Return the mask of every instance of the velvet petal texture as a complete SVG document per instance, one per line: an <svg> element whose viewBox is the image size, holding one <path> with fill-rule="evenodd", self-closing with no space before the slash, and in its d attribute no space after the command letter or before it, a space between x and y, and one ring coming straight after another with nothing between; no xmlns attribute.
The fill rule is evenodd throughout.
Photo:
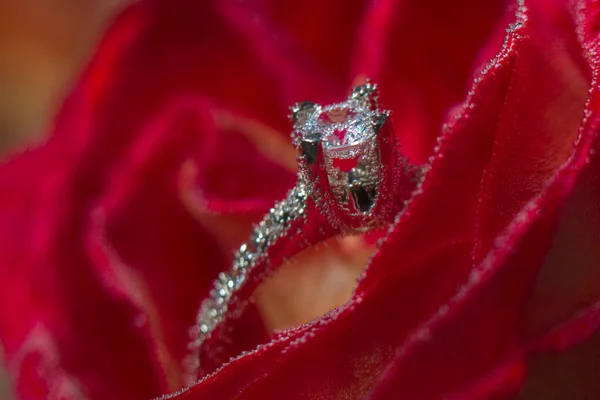
<svg viewBox="0 0 600 400"><path fill-rule="evenodd" d="M527 303L543 308L535 289L547 268L558 268L547 255L550 248L561 244L552 239L566 201L581 198L574 183L594 173L597 129L597 95L590 77L598 71L594 58L576 55L590 53L595 42L575 32L587 29L585 22L569 16L567 8L532 2L515 8L515 17L499 55L484 67L464 105L457 110L446 127L424 182L373 261L350 303L328 316L278 337L275 341L233 361L180 395L184 398L232 398L259 399L285 397L292 398L415 398L482 398L515 394L525 379L527 355L539 348L529 335L531 321L526 315ZM589 232L582 223L575 227L584 231L576 236L595 236L594 207L598 195L589 189L583 201L590 205ZM597 328L592 319L570 335L582 341ZM579 269L596 258L587 252Z"/></svg>
<svg viewBox="0 0 600 400"><path fill-rule="evenodd" d="M187 332L194 320L196 309L218 272L228 267L233 247L228 236L244 236L250 221L267 210L275 198L282 197L295 180L293 174L267 157L235 124L222 128L239 98L234 96L227 102L217 98L221 93L201 93L166 66L148 67L148 60L162 60L168 65L173 47L152 31L158 29L153 3L136 3L117 19L58 117L53 135L44 146L8 160L0 170L2 251L0 256L4 286L2 305L2 341L17 394L23 398L73 397L75 392L89 398L144 399L173 391L183 386L182 360L187 349ZM208 223L216 213L238 217L233 227L219 234ZM256 335L264 334L260 320L252 320ZM234 171L245 173L232 179L224 179ZM257 103L245 102L249 109ZM189 56L183 47L181 56Z"/></svg>
<svg viewBox="0 0 600 400"><path fill-rule="evenodd" d="M187 399L415 399L508 397L537 398L545 389L539 382L553 373L539 361L552 357L557 368L573 360L570 351L597 343L599 290L596 267L599 261L598 171L598 9L595 3L530 0L519 2L457 0L445 6L436 1L306 1L290 7L271 0L233 1L143 0L129 7L116 19L56 119L52 135L44 145L5 161L0 168L0 336L17 393L23 398L146 399L168 393ZM233 247L247 236L249 226L294 184L293 152L287 142L287 107L296 100L342 101L353 82L368 76L381 83L383 105L392 109L396 132L409 159L426 165L426 177L389 232L347 304L303 326L268 337L257 313L250 313L226 352L239 355L184 391L182 363L186 350L188 330L213 278L230 264ZM584 373L569 376L574 396L594 394Z"/></svg>

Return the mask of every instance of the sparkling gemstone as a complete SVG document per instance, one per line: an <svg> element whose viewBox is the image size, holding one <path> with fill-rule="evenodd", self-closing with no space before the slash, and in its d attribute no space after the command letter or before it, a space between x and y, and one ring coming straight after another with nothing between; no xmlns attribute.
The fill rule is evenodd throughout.
<svg viewBox="0 0 600 400"><path fill-rule="evenodd" d="M377 186L379 182L379 168L378 135L388 116L388 112L382 112L375 107L373 95L375 89L369 86L353 94L347 101L323 107L318 105L312 108L311 114L302 127L296 129L302 136L299 145L300 152L304 157L307 167L308 176L315 179L317 173L315 167L319 154L319 141L322 146L323 161L326 169L329 188L335 199L343 208L355 210L359 213L366 214L371 210L377 197Z"/></svg>
<svg viewBox="0 0 600 400"><path fill-rule="evenodd" d="M235 288L239 288L243 283L244 282L246 277L246 273L245 270L236 269L234 268L231 272L231 277L233 284Z"/></svg>
<svg viewBox="0 0 600 400"><path fill-rule="evenodd" d="M330 107L324 109L316 120L314 130L320 132L323 143L325 148L333 150L338 149L344 149L349 147L358 146L369 140L375 133L370 119L368 113L362 112L358 112L344 104Z"/></svg>

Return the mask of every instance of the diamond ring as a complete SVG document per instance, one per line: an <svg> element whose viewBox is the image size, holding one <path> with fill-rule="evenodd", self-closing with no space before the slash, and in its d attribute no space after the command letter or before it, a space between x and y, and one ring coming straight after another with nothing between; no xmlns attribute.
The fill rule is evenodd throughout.
<svg viewBox="0 0 600 400"><path fill-rule="evenodd" d="M186 362L189 381L193 382L201 375L209 372L232 355L224 353L222 343L226 343L232 333L234 321L242 314L254 290L269 272L303 249L332 237L360 232L387 225L402 211L420 176L420 168L409 164L400 152L399 145L389 122L390 112L379 108L377 86L368 82L354 88L350 96L343 102L325 106L303 101L292 107L291 119L293 124L292 141L298 152L298 180L285 199L277 203L254 229L248 242L244 243L235 254L233 264L229 271L220 273L208 298L200 305L195 326L191 330L190 354Z"/></svg>

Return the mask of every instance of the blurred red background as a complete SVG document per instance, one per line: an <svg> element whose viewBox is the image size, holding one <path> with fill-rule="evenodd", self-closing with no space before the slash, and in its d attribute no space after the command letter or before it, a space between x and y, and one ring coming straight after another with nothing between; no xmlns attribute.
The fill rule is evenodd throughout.
<svg viewBox="0 0 600 400"><path fill-rule="evenodd" d="M51 121L52 116L93 48L98 36L120 6L124 4L126 0L21 0L0 2L0 94L0 155L4 156L12 150L25 147L42 138L45 126ZM0 399L7 400L12 398L5 375L0 372Z"/></svg>
<svg viewBox="0 0 600 400"><path fill-rule="evenodd" d="M54 115L93 51L100 36L118 10L131 0L23 0L19 2L0 2L0 94L0 155L0 161L8 154L19 151L43 140ZM272 329L279 329L305 322L345 302L350 296L358 275L372 252L371 248L355 238L347 237L320 249L304 252L296 262L278 272L255 293L255 298L261 307L267 326ZM7 378L0 363L0 400L12 400Z"/></svg>
<svg viewBox="0 0 600 400"><path fill-rule="evenodd" d="M36 140L53 114L69 87L69 83L76 77L81 66L93 48L96 38L116 10L123 4L126 0L22 0L17 2L6 1L0 3L0 94L0 149L4 155L8 150L28 140Z"/></svg>

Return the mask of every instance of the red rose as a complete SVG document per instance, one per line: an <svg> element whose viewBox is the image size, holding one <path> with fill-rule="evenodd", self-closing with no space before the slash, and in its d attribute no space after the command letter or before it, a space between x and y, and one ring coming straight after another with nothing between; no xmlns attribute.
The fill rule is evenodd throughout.
<svg viewBox="0 0 600 400"><path fill-rule="evenodd" d="M246 313L240 335L227 352L249 350L175 396L192 399L438 399L523 398L600 398L596 382L600 315L600 163L597 157L600 96L598 89L598 5L594 2L528 1L307 1L296 3L273 1L146 1L129 6L114 22L56 120L52 135L44 145L12 158L0 167L0 335L16 391L22 399L66 398L147 399L183 388L182 362L195 312L218 272L229 268L232 247L245 239L250 221L255 221L294 184L293 150L287 139L287 107L298 100L340 101L355 81L370 77L381 85L382 103L393 111L394 128L410 161L427 164L425 178L369 263L350 302L325 316L282 334L270 336L258 312Z"/></svg>

